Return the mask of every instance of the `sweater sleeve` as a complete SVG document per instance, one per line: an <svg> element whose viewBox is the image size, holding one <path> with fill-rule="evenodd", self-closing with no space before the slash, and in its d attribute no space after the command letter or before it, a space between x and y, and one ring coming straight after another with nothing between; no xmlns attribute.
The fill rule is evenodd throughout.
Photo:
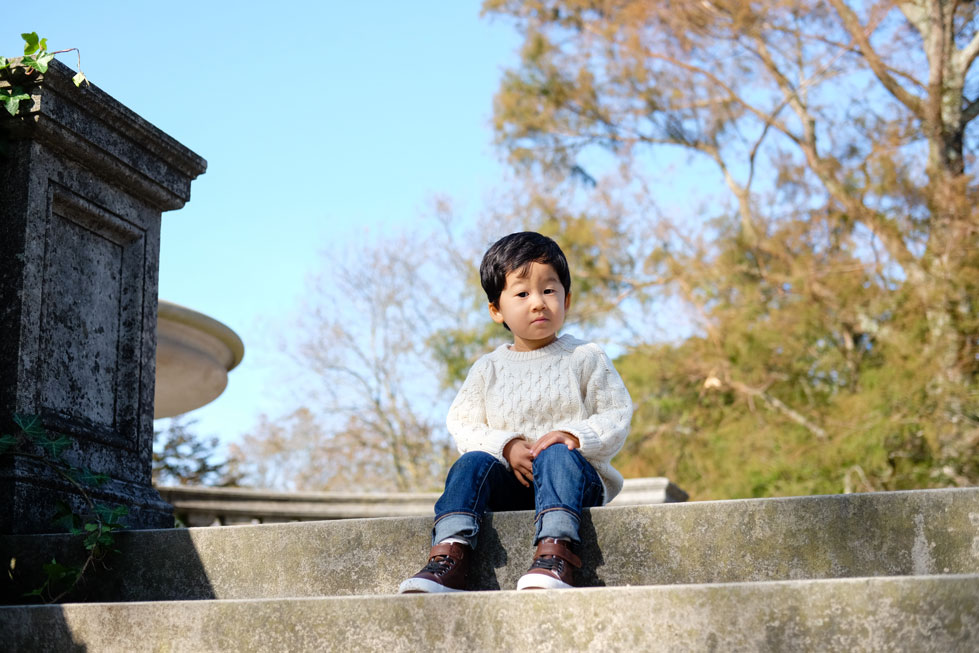
<svg viewBox="0 0 979 653"><path fill-rule="evenodd" d="M485 403L488 361L480 359L473 366L449 409L447 417L447 427L455 442L460 453L466 453L470 451L481 451L491 454L509 469L509 464L503 456L503 449L510 440L524 436L515 432L491 428L488 424Z"/></svg>
<svg viewBox="0 0 979 653"><path fill-rule="evenodd" d="M586 418L565 422L554 428L572 434L579 440L581 453L586 459L608 461L617 453L624 443L629 431L633 408L631 398L622 380L604 351L597 345L592 344L587 347L588 354L583 363L580 373L580 378Z"/></svg>

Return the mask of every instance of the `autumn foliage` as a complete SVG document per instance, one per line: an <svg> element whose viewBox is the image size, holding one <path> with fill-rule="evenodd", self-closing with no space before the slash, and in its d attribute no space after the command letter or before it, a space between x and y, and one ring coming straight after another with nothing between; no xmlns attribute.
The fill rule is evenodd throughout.
<svg viewBox="0 0 979 653"><path fill-rule="evenodd" d="M506 74L496 101L496 131L515 166L539 184L538 205L569 195L568 187L591 188L571 212L551 212L540 226L567 235L575 211L588 217L599 235L612 217L631 228L591 237L593 251L603 251L610 266L594 279L593 292L612 298L639 298L628 319L641 322L671 310L690 327L667 343L644 334L618 362L638 407L632 437L616 461L628 476L667 475L700 499L966 485L979 482L979 319L976 302L979 279L973 120L979 113L979 89L972 67L979 48L976 8L972 2L716 1L487 1L485 12L512 21L525 37L520 65ZM702 197L688 198L687 211L663 210L663 175L699 175L707 168ZM678 151L688 156L668 170Z"/></svg>
<svg viewBox="0 0 979 653"><path fill-rule="evenodd" d="M464 235L443 205L440 220L404 236L383 236L347 261L337 255L326 261L305 335L290 344L320 387L318 397L289 417L260 425L240 453L259 452L252 465L268 479L278 455L301 467L280 485L301 488L437 489L453 453L442 423L448 400L476 357L507 338L489 322L474 270L485 247L505 233L530 228L557 238L571 261L573 296L566 331L609 344L637 407L630 439L614 462L628 477L665 475L699 499L972 485L979 482L979 225L973 121L979 113L979 78L972 68L979 50L979 14L973 1L849 2L842 0L486 0L487 19L509 21L524 38L518 65L505 72L494 103L494 128L501 151L512 164L512 176L489 201L479 226Z"/></svg>

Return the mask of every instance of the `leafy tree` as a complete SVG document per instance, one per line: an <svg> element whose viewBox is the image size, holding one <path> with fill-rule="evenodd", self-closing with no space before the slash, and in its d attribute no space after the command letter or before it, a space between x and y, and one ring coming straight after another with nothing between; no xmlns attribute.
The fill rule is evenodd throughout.
<svg viewBox="0 0 979 653"><path fill-rule="evenodd" d="M236 471L236 462L233 457L222 461L215 461L219 444L217 437L202 438L193 432L192 428L196 422L185 422L178 418L173 418L165 430L154 432L154 443L152 473L153 483L157 485L196 485L230 487L238 485L239 475Z"/></svg>
<svg viewBox="0 0 979 653"><path fill-rule="evenodd" d="M454 329L463 332L472 306L463 289L466 276L455 272L459 252L448 243L449 234L424 227L408 235L389 234L365 239L360 248L324 251L322 269L310 282L298 322L289 332L302 334L284 343L291 383L300 387L300 408L283 417L265 417L236 449L248 484L291 490L334 490L355 489L390 491L433 490L441 483L455 453L443 423L451 381L438 382L443 375L437 352L428 345L434 333Z"/></svg>
<svg viewBox="0 0 979 653"><path fill-rule="evenodd" d="M351 452L340 450L325 431L310 408L300 407L289 414L273 419L263 414L253 429L238 441L230 445L232 454L240 463L241 485L284 491L318 491L343 489L346 481L357 482L345 473L353 469Z"/></svg>
<svg viewBox="0 0 979 653"><path fill-rule="evenodd" d="M979 481L979 392L979 314L975 301L979 284L974 147L969 125L979 112L973 64L979 49L975 3L946 0L858 3L830 0L709 1L692 3L627 0L487 0L486 12L511 17L525 38L519 66L506 74L496 100L496 132L517 167L539 184L542 203L561 196L571 184L595 183L600 169L618 174L620 189L649 220L631 277L616 280L619 286L649 289L652 283L678 300L696 328L677 345L642 345L620 362L640 409L620 465L633 474L667 473L702 498L967 484ZM666 215L641 191L654 187L664 156L679 149L691 157L690 170L709 163L722 183L701 208L707 214Z"/></svg>

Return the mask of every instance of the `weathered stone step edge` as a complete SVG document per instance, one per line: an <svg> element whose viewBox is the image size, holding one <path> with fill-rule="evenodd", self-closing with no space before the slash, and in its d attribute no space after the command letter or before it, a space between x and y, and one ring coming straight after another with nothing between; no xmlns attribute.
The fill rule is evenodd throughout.
<svg viewBox="0 0 979 653"><path fill-rule="evenodd" d="M650 585L979 572L979 488L600 508L590 512L582 522L584 569L579 584L586 586ZM181 530L132 532L118 539L123 556L112 560L110 569L101 571L90 598L104 600L143 600L292 597L391 593L422 565L428 549L430 522L427 518L391 518ZM521 512L489 515L482 531L472 589L512 589L532 558L532 514ZM0 538L0 545L22 553L21 570L51 559L52 545L64 539L47 536L33 539Z"/></svg>
<svg viewBox="0 0 979 653"><path fill-rule="evenodd" d="M753 651L975 651L979 646L979 575L955 575L644 587L594 588L560 592L476 592L451 595L371 596L292 599L155 602L0 608L0 632L4 632L4 646L11 651L193 651L298 651L321 650L366 651L594 651L627 650L687 651L696 650Z"/></svg>

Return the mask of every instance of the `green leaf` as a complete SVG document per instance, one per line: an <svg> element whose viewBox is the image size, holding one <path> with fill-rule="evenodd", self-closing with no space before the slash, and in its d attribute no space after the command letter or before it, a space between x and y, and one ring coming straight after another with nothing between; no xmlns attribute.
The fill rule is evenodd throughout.
<svg viewBox="0 0 979 653"><path fill-rule="evenodd" d="M94 508L96 514L101 521L104 529L111 530L118 530L126 527L122 524L118 522L120 518L129 514L128 507L120 505L110 508L104 504L96 504Z"/></svg>
<svg viewBox="0 0 979 653"><path fill-rule="evenodd" d="M57 582L67 578L77 578L81 569L77 567L60 564L54 558L50 563L44 564L42 568L50 581Z"/></svg>
<svg viewBox="0 0 979 653"><path fill-rule="evenodd" d="M4 57L0 56L0 70L4 69L10 66L10 63L8 59Z"/></svg>
<svg viewBox="0 0 979 653"><path fill-rule="evenodd" d="M21 35L25 42L24 55L31 55L38 51L40 44L40 40L36 32L29 33L22 33Z"/></svg>
<svg viewBox="0 0 979 653"><path fill-rule="evenodd" d="M80 87L81 83L88 83L87 77L80 71L73 76L72 80L76 87Z"/></svg>
<svg viewBox="0 0 979 653"><path fill-rule="evenodd" d="M78 483L93 486L100 486L110 479L108 475L95 472L87 468L79 468L71 467L67 473Z"/></svg>
<svg viewBox="0 0 979 653"><path fill-rule="evenodd" d="M47 72L50 61L56 58L54 54L40 52L35 56L25 56L21 62L24 65L41 73L45 73Z"/></svg>
<svg viewBox="0 0 979 653"><path fill-rule="evenodd" d="M0 436L0 455L1 455L14 448L19 444L19 439L12 435L7 434Z"/></svg>
<svg viewBox="0 0 979 653"><path fill-rule="evenodd" d="M25 434L29 436L45 435L46 431L42 425L40 416L36 415L27 415L15 413L13 417L14 422L18 425ZM15 92L21 89L14 89ZM23 94L27 97L30 95Z"/></svg>
<svg viewBox="0 0 979 653"><path fill-rule="evenodd" d="M47 39L45 38L41 38L39 44L39 48L42 52L46 52L47 50Z"/></svg>
<svg viewBox="0 0 979 653"><path fill-rule="evenodd" d="M69 505L63 501L56 501L56 511L51 523L55 525L64 528L73 534L77 534L81 532L79 529L81 522L79 516L74 513Z"/></svg>
<svg viewBox="0 0 979 653"><path fill-rule="evenodd" d="M105 552L101 550L114 544L114 536L109 532L100 531L96 530L88 534L84 539L83 543L85 549L93 553L100 555Z"/></svg>
<svg viewBox="0 0 979 653"><path fill-rule="evenodd" d="M99 525L94 523L87 523L85 524L84 525L84 529L89 532L93 532L97 530L99 527Z"/></svg>
<svg viewBox="0 0 979 653"><path fill-rule="evenodd" d="M11 116L16 116L19 110L20 102L26 99L30 99L30 95L25 93L18 93L18 89L14 89L14 91L8 95L0 92L0 98L4 103L6 109Z"/></svg>
<svg viewBox="0 0 979 653"><path fill-rule="evenodd" d="M55 58L54 54L45 53L37 57L35 67L42 73L46 73L48 69L50 62Z"/></svg>
<svg viewBox="0 0 979 653"><path fill-rule="evenodd" d="M62 435L56 438L48 438L40 439L35 442L46 454L53 458L60 458L62 452L72 444L72 439Z"/></svg>

